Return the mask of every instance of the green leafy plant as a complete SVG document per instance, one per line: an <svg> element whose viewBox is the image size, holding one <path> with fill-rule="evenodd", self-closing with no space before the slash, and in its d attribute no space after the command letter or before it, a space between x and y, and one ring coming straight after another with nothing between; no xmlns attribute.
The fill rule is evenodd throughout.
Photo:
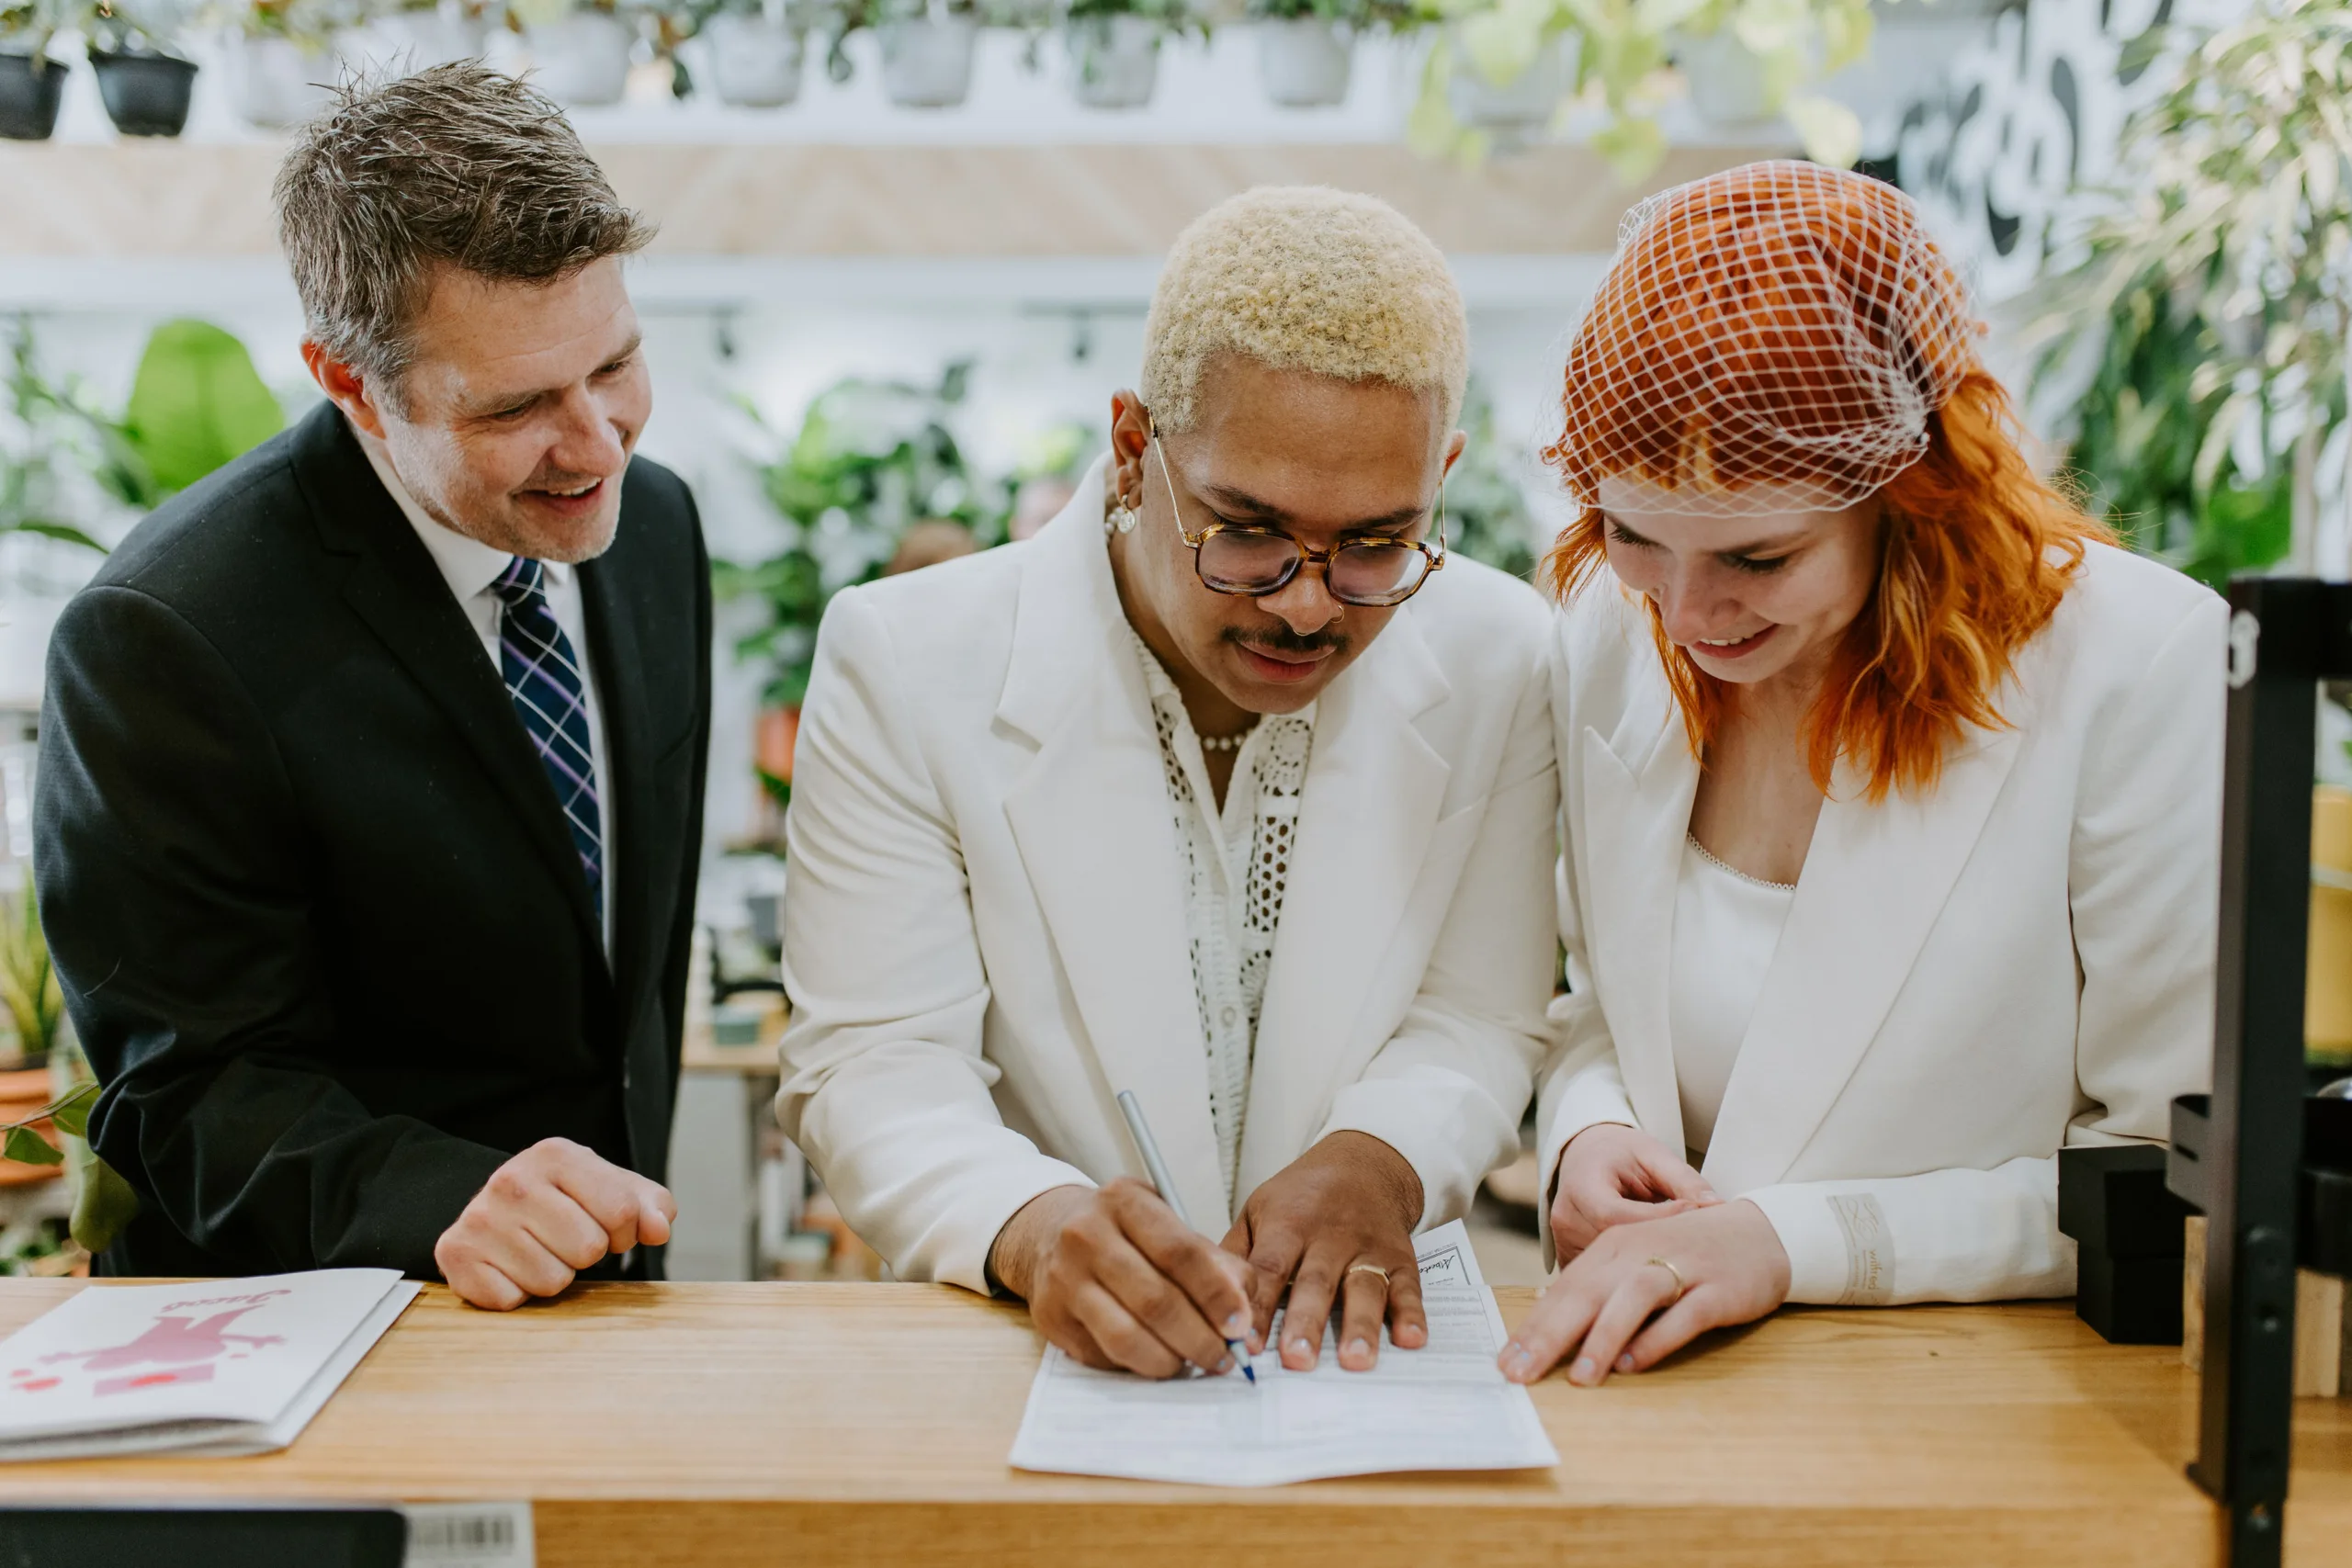
<svg viewBox="0 0 2352 1568"><path fill-rule="evenodd" d="M31 879L27 877L13 907L0 921L0 998L25 1056L46 1058L57 1039L64 1010L62 991L40 923Z"/></svg>
<svg viewBox="0 0 2352 1568"><path fill-rule="evenodd" d="M261 378L242 342L226 331L202 321L184 319L164 322L151 336L142 354L121 425L123 436L146 468L160 498L187 487L284 428L285 418L279 403Z"/></svg>
<svg viewBox="0 0 2352 1568"><path fill-rule="evenodd" d="M1678 44L1729 34L1756 60L1768 108L1786 116L1813 159L1849 166L1860 152L1860 124L1849 108L1804 89L1865 56L1872 31L1869 0L1421 0L1428 18L1445 27L1425 64L1419 97L1408 122L1408 138L1417 150L1476 164L1493 145L1487 130L1458 118L1450 94L1456 73L1468 73L1498 88L1508 88L1536 65L1543 52L1565 36L1575 43L1574 82L1555 110L1555 124L1581 107L1599 109L1604 121L1591 143L1628 184L1648 175L1664 155L1667 142L1655 113L1679 90L1669 67Z"/></svg>
<svg viewBox="0 0 2352 1568"><path fill-rule="evenodd" d="M92 395L77 381L52 382L40 370L30 321L19 316L10 343L6 389L8 419L0 433L0 534L14 532L44 536L103 553L105 548L77 518L70 477L76 469L93 476L106 492L125 504L135 504L153 487L142 464L118 423L99 411Z"/></svg>
<svg viewBox="0 0 2352 1568"><path fill-rule="evenodd" d="M1491 400L1474 383L1465 400L1461 424L1467 436L1466 446L1445 480L1444 500L1448 548L1525 580L1532 579L1536 561L1532 520L1521 481L1511 470L1509 452L1498 440Z"/></svg>
<svg viewBox="0 0 2352 1568"><path fill-rule="evenodd" d="M985 539L1001 536L1003 512L971 473L946 421L965 396L970 365L951 364L933 388L903 381L853 378L836 384L814 400L794 440L760 470L764 491L786 525L785 547L761 561L714 561L714 584L722 598L758 600L766 609L762 626L737 640L737 656L768 667L765 701L790 707L801 702L812 666L816 629L831 597L842 588L877 577L910 524L933 518L961 522Z"/></svg>
<svg viewBox="0 0 2352 1568"><path fill-rule="evenodd" d="M2316 509L2316 462L2346 419L2346 334L2352 324L2352 11L2321 0L2264 0L2243 18L2196 41L2175 85L2126 122L2115 185L2086 228L2076 261L2044 288L2027 340L2039 345L2045 383L2083 353L2085 332L2103 333L2090 390L2081 398L2068 457L2097 503L2140 544L2212 581L2308 549Z"/></svg>
<svg viewBox="0 0 2352 1568"><path fill-rule="evenodd" d="M1414 0L1248 0L1245 15L1252 20L1317 20L1347 24L1360 29L1384 28L1400 33L1418 26L1424 17Z"/></svg>
<svg viewBox="0 0 2352 1568"><path fill-rule="evenodd" d="M1207 14L1187 0L1068 0L1064 15L1070 22L1130 15L1157 24L1162 33L1169 36L1194 35L1205 42L1211 35L1211 24Z"/></svg>
<svg viewBox="0 0 2352 1568"><path fill-rule="evenodd" d="M75 27L79 6L72 0L17 0L0 6L0 52L28 56L36 61L45 60L57 33Z"/></svg>

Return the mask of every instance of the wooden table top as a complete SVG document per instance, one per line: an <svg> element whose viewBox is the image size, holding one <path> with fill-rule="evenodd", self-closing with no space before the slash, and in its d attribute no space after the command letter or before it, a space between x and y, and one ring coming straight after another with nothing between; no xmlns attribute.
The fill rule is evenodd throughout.
<svg viewBox="0 0 2352 1568"><path fill-rule="evenodd" d="M430 1286L288 1452L233 1461L154 1459L0 1466L0 1503L37 1498L534 1499L541 1565L930 1562L974 1565L1049 1561L1057 1568L1204 1561L1238 1550L1311 1565L1752 1562L1793 1565L2096 1562L2156 1568L2218 1562L2218 1513L2186 1479L2196 1383L2173 1348L2106 1346L2061 1303L1877 1311L1795 1309L1594 1392L1548 1380L1533 1395L1563 1462L1553 1472L1372 1477L1246 1492L1015 1472L1005 1462L1041 1347L1023 1311L943 1286L818 1284L601 1284L505 1316L473 1311ZM2295 1568L2352 1562L2352 1404L2301 1403L2287 1545ZM78 1280L0 1280L0 1333L83 1288ZM1504 1316L1516 1322L1532 1292L1502 1291Z"/></svg>

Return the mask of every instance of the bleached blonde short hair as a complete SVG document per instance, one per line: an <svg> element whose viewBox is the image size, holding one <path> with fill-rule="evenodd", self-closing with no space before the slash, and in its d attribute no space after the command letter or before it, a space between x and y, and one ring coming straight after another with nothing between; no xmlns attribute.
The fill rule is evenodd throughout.
<svg viewBox="0 0 2352 1568"><path fill-rule="evenodd" d="M1275 367L1359 382L1384 382L1437 397L1442 431L1450 432L1461 408L1467 375L1467 328L1460 293L1439 249L1417 226L1384 200L1325 186L1260 186L1221 202L1188 225L1171 247L1147 320L1140 394L1158 429L1182 433L1195 423L1199 384L1204 365L1221 355L1234 355Z"/></svg>

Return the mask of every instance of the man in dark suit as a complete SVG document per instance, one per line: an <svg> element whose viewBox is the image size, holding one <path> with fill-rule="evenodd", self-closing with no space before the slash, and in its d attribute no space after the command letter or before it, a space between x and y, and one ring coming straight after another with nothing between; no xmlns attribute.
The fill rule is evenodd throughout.
<svg viewBox="0 0 2352 1568"><path fill-rule="evenodd" d="M691 494L674 475L631 454L651 399L620 263L648 239L552 105L511 79L468 63L351 92L299 136L277 182L281 234L307 313L305 356L328 404L147 518L64 614L52 641L38 798L40 902L73 1018L105 1088L89 1123L94 1146L139 1192L141 1213L100 1263L107 1273L233 1274L350 1264L442 1273L468 1301L505 1309L589 1272L652 1274L675 1207L663 1189L694 911L708 718L710 615L707 562Z"/></svg>

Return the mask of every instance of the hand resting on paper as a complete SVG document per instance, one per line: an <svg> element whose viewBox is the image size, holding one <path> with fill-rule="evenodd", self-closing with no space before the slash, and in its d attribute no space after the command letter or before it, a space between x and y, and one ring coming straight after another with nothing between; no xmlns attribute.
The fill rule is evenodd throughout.
<svg viewBox="0 0 2352 1568"><path fill-rule="evenodd" d="M1650 1134L1623 1124L1600 1123L1584 1129L1567 1143L1560 1158L1550 1216L1554 1246L1564 1262L1584 1251L1602 1231L1615 1225L1657 1219L1721 1202L1700 1172Z"/></svg>
<svg viewBox="0 0 2352 1568"><path fill-rule="evenodd" d="M1262 1336L1288 1288L1281 1359L1290 1371L1310 1371L1319 1359L1322 1335L1335 1300L1341 1303L1339 1364L1349 1371L1367 1371L1376 1363L1384 1320L1395 1346L1411 1350L1426 1344L1428 1333L1413 1237L1424 1203L1420 1177L1396 1150L1371 1134L1346 1130L1329 1134L1251 1192L1223 1246L1248 1259L1255 1328Z"/></svg>
<svg viewBox="0 0 2352 1568"><path fill-rule="evenodd" d="M1498 1359L1503 1373L1516 1382L1533 1382L1572 1352L1568 1381L1591 1387L1611 1371L1644 1371L1706 1330L1751 1321L1775 1310L1786 1298L1791 1280L1791 1262L1769 1218L1752 1202L1732 1201L1609 1228L1555 1276Z"/></svg>
<svg viewBox="0 0 2352 1568"><path fill-rule="evenodd" d="M608 1162L582 1145L552 1137L533 1145L503 1164L435 1244L435 1259L452 1290L473 1306L509 1311L531 1298L557 1295L570 1285L577 1273L610 1255L667 1241L677 1206L662 1185Z"/></svg>
<svg viewBox="0 0 2352 1568"><path fill-rule="evenodd" d="M1052 1189L1029 1201L1006 1224L992 1247L989 1269L1001 1284L1028 1303L1035 1322L1049 1341L1089 1366L1169 1379L1191 1364L1216 1373L1238 1370L1225 1340L1244 1339L1254 1355L1263 1341L1250 1327L1242 1262L1186 1226L1148 1185L1123 1177L1097 1189L1073 1186Z"/></svg>

